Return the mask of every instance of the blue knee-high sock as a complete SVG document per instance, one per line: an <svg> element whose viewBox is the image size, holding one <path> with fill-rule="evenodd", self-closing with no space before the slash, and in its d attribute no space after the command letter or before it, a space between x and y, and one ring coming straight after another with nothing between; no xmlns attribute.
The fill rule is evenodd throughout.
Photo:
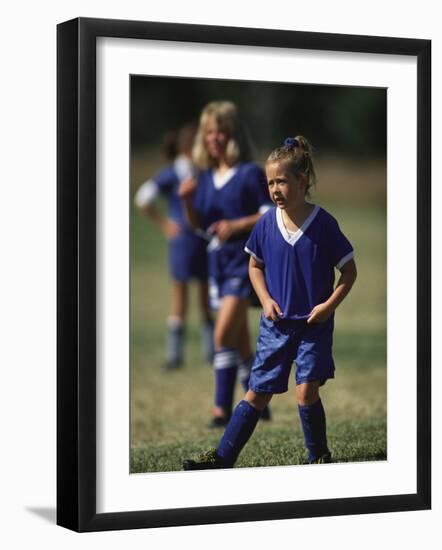
<svg viewBox="0 0 442 550"><path fill-rule="evenodd" d="M179 319L175 318L170 318L167 323L167 337L166 350L167 360L170 361L180 363L183 359L183 349L185 333L184 332L184 326L183 322Z"/></svg>
<svg viewBox="0 0 442 550"><path fill-rule="evenodd" d="M217 455L221 457L224 467L233 467L234 464L239 454L251 436L261 415L261 411L255 408L243 399L236 407L228 424L221 440L216 450Z"/></svg>
<svg viewBox="0 0 442 550"><path fill-rule="evenodd" d="M305 445L308 451L308 460L311 461L321 457L329 452L326 435L326 419L324 409L320 399L312 405L298 405L299 413L304 434Z"/></svg>
<svg viewBox="0 0 442 550"><path fill-rule="evenodd" d="M215 352L214 359L215 381L215 405L222 408L230 415L232 407L235 383L236 379L239 358L237 350L232 348L223 348L220 350Z"/></svg>
<svg viewBox="0 0 442 550"><path fill-rule="evenodd" d="M241 384L245 392L247 392L249 388L249 382L251 369L254 361L254 354L247 359L240 361L238 369L238 377Z"/></svg>
<svg viewBox="0 0 442 550"><path fill-rule="evenodd" d="M212 363L214 359L214 354L213 333L214 325L213 320L209 319L204 322L202 329L202 349L204 356L208 363Z"/></svg>

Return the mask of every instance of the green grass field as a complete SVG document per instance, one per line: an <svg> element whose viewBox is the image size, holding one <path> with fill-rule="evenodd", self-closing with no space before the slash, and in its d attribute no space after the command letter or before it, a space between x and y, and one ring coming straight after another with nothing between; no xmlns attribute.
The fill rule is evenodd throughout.
<svg viewBox="0 0 442 550"><path fill-rule="evenodd" d="M381 163L357 163L325 159L318 163L319 185L311 200L329 210L339 221L342 228L354 245L358 270L358 279L350 295L337 311L334 347L336 378L326 384L321 393L327 415L329 442L336 462L386 460L387 445L386 422L386 243L385 166ZM165 325L169 305L166 245L160 233L137 212L132 211L131 221L131 473L181 470L182 460L216 444L222 432L210 430L206 427L211 415L213 388L213 372L202 359L196 296L192 288L188 323L185 367L175 372L164 373L160 368L164 359ZM272 399L273 420L269 423L260 423L237 463L238 467L289 465L300 464L306 460L294 392L293 377L289 392ZM154 161L144 156L134 156L132 164L133 190L157 168ZM259 309L251 309L249 316L252 339L257 335ZM240 400L243 392L238 383L235 399Z"/></svg>

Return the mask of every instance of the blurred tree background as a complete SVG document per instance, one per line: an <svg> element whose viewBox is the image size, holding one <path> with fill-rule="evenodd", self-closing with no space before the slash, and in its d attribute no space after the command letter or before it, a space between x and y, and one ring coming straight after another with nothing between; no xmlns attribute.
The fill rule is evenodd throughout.
<svg viewBox="0 0 442 550"><path fill-rule="evenodd" d="M317 150L366 158L385 155L386 145L386 89L375 88L239 81L158 77L131 76L131 135L133 151L159 144L165 131L196 119L206 103L215 100L230 100L238 105L258 151L269 151L279 144L287 135L302 134L309 138Z"/></svg>

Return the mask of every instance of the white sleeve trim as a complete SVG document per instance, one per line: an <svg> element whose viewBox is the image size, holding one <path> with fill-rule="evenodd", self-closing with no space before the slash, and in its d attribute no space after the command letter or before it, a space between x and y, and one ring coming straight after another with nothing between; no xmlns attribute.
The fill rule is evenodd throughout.
<svg viewBox="0 0 442 550"><path fill-rule="evenodd" d="M342 267L350 260L354 257L354 252L352 251L346 255L336 264L336 268L339 269Z"/></svg>
<svg viewBox="0 0 442 550"><path fill-rule="evenodd" d="M134 202L137 207L141 208L149 206L155 199L158 196L159 190L157 183L153 180L149 179L142 184L137 191L134 198Z"/></svg>
<svg viewBox="0 0 442 550"><path fill-rule="evenodd" d="M177 175L179 180L181 181L194 175L193 165L191 159L184 155L180 154L175 158L174 163L174 169Z"/></svg>
<svg viewBox="0 0 442 550"><path fill-rule="evenodd" d="M253 252L247 247L244 248L245 252L246 252L251 255L254 259L260 263L264 264L264 261L260 258Z"/></svg>
<svg viewBox="0 0 442 550"><path fill-rule="evenodd" d="M261 215L265 214L266 212L272 208L272 205L268 204L264 204L262 205L261 205L258 211Z"/></svg>

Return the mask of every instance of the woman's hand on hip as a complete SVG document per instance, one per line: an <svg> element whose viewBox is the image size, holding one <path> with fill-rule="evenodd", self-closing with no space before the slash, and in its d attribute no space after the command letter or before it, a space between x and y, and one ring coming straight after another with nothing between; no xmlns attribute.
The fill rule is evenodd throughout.
<svg viewBox="0 0 442 550"><path fill-rule="evenodd" d="M192 196L195 192L197 187L197 182L196 178L191 176L185 179L181 182L179 187L178 190L178 194L180 198L184 199L192 197Z"/></svg>
<svg viewBox="0 0 442 550"><path fill-rule="evenodd" d="M182 231L181 226L173 220L171 219L166 219L162 225L162 229L163 233L167 239L172 239L180 235Z"/></svg>
<svg viewBox="0 0 442 550"><path fill-rule="evenodd" d="M221 242L227 241L235 232L235 225L233 220L221 220L214 223L209 227L208 232L211 233L216 233L216 234Z"/></svg>

